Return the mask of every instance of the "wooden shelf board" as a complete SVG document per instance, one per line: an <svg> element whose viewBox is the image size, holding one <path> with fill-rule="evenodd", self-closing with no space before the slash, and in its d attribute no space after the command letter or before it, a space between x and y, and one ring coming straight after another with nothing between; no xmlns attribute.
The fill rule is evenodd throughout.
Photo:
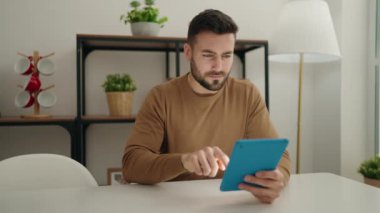
<svg viewBox="0 0 380 213"><path fill-rule="evenodd" d="M11 116L7 117L0 117L0 123L25 123L32 122L34 123L39 122L43 123L50 122L71 122L75 120L76 116L55 116L39 118L23 118L20 116Z"/></svg>
<svg viewBox="0 0 380 213"><path fill-rule="evenodd" d="M81 117L81 120L85 122L111 122L116 121L114 122L120 121L120 122L124 121L129 122L134 122L136 117L134 116L136 115L126 116L118 116L100 115L86 115Z"/></svg>
<svg viewBox="0 0 380 213"><path fill-rule="evenodd" d="M180 50L183 51L183 45L186 41L186 38L182 37L171 37L149 36L137 36L115 35L108 35L86 34L77 34L77 39L84 39L83 44L89 48L94 49L113 49L118 50L116 49L146 50L150 50L167 51L165 50L174 51L175 49L175 44L180 42ZM268 44L268 40L259 40L237 39L235 47L235 51L242 51L256 48L261 47Z"/></svg>

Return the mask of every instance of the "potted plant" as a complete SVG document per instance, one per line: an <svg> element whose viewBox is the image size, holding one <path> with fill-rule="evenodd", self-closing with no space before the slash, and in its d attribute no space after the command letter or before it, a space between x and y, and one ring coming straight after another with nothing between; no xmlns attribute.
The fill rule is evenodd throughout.
<svg viewBox="0 0 380 213"><path fill-rule="evenodd" d="M136 90L136 86L132 78L127 74L111 74L107 76L105 81L102 86L106 92L108 104L109 112L111 116L127 116L131 115L132 109L133 96L133 92Z"/></svg>
<svg viewBox="0 0 380 213"><path fill-rule="evenodd" d="M143 35L154 36L158 35L160 28L162 28L164 23L168 21L168 19L166 16L159 18L159 9L154 7L154 0L145 0L145 6L140 8L141 4L138 0L135 0L130 3L132 10L128 11L120 16L120 20L126 24L131 23L131 30L133 35Z"/></svg>
<svg viewBox="0 0 380 213"><path fill-rule="evenodd" d="M380 188L380 156L376 156L364 162L363 162L359 168L358 171L360 173L364 176L364 182L367 184Z"/></svg>

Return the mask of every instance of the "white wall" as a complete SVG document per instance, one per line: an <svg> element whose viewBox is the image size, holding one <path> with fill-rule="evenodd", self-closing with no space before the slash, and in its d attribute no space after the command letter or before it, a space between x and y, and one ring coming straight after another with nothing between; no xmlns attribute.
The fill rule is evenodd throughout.
<svg viewBox="0 0 380 213"><path fill-rule="evenodd" d="M313 122L314 126L313 151L313 172L331 172L336 174L340 174L340 150L341 146L340 139L340 108L341 110L340 102L341 86L340 81L341 75L340 66L340 62L335 62L331 63L314 65L313 70L314 76L314 102Z"/></svg>
<svg viewBox="0 0 380 213"><path fill-rule="evenodd" d="M24 83L25 78L13 73L13 65L18 58L16 52L20 51L29 54L34 50L38 50L43 54L55 52L54 60L58 68L53 76L42 78L43 85L56 84L53 90L59 98L56 106L43 112L58 115L76 115L76 70L75 39L77 33L130 35L129 26L125 26L119 22L119 15L124 12L129 2L124 0L96 1L85 0L79 1L37 0L33 1L9 0L0 2L0 47L0 110L3 116L28 114L32 111L17 109L13 103L15 95L19 90L15 85ZM327 171L338 173L340 166L326 161L340 162L340 122L352 122L346 118L353 112L346 110L340 119L339 112L340 92L336 82L340 80L340 64L326 65L321 66L305 65L304 86L302 172ZM230 15L240 27L238 39L268 39L280 8L288 0L239 0L235 1L205 0L181 1L157 0L157 6L161 9L161 13L169 17L169 21L159 34L163 36L186 36L188 23L194 15L207 8L219 9ZM97 51L90 54L87 60L87 112L92 114L107 113L105 96L100 86L106 74L117 72L128 72L136 79L138 86L133 112L137 111L148 89L154 85L164 81L164 55L160 53L142 53ZM290 139L289 149L295 164L296 120L297 111L298 67L294 64L280 64L270 63L271 116L280 134ZM19 154L35 152L49 152L69 155L69 137L61 127L0 127L0 159ZM103 124L90 126L87 132L87 157L88 167L100 184L106 183L106 168L120 166L120 160L126 138L133 124ZM263 76L262 51L256 51L248 56L248 73L247 77L263 89ZM332 10L333 21L340 24L340 4L333 0L328 0L336 9ZM338 33L350 35L355 29L346 27L340 32L338 27ZM342 165L353 171L357 166L347 163ZM240 70L240 63L236 60L234 70ZM345 156L355 151L346 147ZM346 45L345 51L354 51L354 47L350 48ZM346 176L353 177L354 173L344 172ZM184 72L189 67L182 62ZM324 125L330 130L329 134L325 133ZM333 149L324 145L333 143ZM328 123L331 116L336 119ZM358 19L362 20L361 14L357 14ZM345 68L353 69L346 63ZM315 115L320 115L319 119L315 119ZM329 97L323 96L328 91ZM234 76L241 75L235 71ZM361 30L359 20L357 25ZM362 48L358 43L357 48Z"/></svg>
<svg viewBox="0 0 380 213"><path fill-rule="evenodd" d="M368 102L368 84L368 43L368 1L342 0L342 20L341 31L342 66L341 81L342 90L341 101L341 169L342 175L352 177L357 179L361 179L360 175L356 171L359 164L370 155L369 146L373 141L369 141L367 116Z"/></svg>

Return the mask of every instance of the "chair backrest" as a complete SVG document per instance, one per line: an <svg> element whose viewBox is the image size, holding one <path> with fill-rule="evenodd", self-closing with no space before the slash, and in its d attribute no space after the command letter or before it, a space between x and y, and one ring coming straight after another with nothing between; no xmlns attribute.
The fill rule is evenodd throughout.
<svg viewBox="0 0 380 213"><path fill-rule="evenodd" d="M0 161L0 192L2 189L15 190L24 190L41 189L56 188L79 187L93 187L98 185L95 179L85 167L76 161L65 156L53 154L30 154L26 155L22 155L10 158Z"/></svg>

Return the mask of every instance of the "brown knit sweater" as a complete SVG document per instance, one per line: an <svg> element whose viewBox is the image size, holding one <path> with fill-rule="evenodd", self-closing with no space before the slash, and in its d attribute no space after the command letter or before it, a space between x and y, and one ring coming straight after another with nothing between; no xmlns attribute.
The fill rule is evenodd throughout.
<svg viewBox="0 0 380 213"><path fill-rule="evenodd" d="M146 184L152 184L164 181L175 180L208 179L186 171L181 162L181 154L193 152L208 146L217 146L230 156L235 140L246 138L276 138L277 134L269 118L268 112L257 88L250 82L229 77L222 89L215 94L209 95L201 95L194 92L188 83L187 74L153 88L147 96L137 116L134 128L127 142L123 158L123 173L125 181ZM290 159L286 150L279 164L280 171L289 179L290 169ZM216 178L222 178L223 172L219 171Z"/></svg>

